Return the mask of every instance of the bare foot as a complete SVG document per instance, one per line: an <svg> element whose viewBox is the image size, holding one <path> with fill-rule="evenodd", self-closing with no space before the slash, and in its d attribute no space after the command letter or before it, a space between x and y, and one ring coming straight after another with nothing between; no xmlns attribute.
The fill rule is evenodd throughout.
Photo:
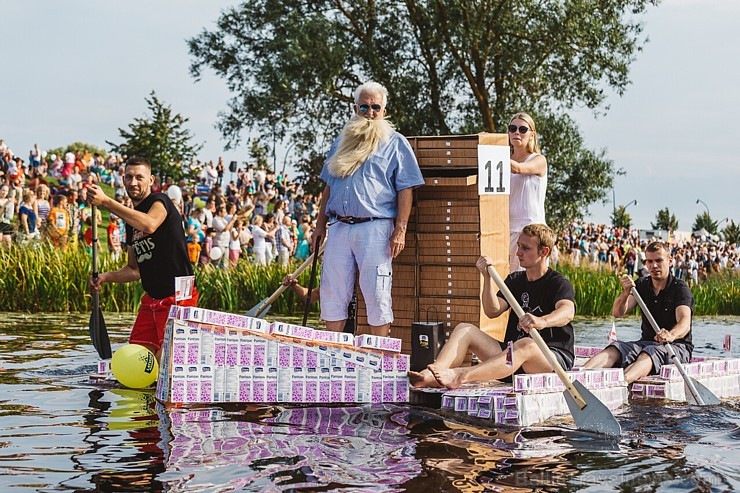
<svg viewBox="0 0 740 493"><path fill-rule="evenodd" d="M415 388L426 388L428 387L439 388L440 386L437 381L434 377L430 370L425 369L420 372L409 371L407 374L410 384Z"/></svg>
<svg viewBox="0 0 740 493"><path fill-rule="evenodd" d="M441 369L435 368L432 364L427 367L429 369L437 382L442 387L444 387L450 390L454 390L462 385L462 374L455 369Z"/></svg>

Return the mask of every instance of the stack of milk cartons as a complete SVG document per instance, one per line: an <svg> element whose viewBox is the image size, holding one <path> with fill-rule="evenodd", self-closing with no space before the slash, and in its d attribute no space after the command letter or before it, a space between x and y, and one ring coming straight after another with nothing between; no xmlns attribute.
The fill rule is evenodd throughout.
<svg viewBox="0 0 740 493"><path fill-rule="evenodd" d="M337 402L408 402L408 383L406 373L409 367L409 356L400 354L401 340L365 335L361 336L320 330L282 322L272 322L245 316L192 307L172 307L166 331L157 392L157 399L174 403L260 402L330 403Z"/></svg>
<svg viewBox="0 0 740 493"><path fill-rule="evenodd" d="M691 363L686 363L682 365L689 377L698 381L718 397L735 397L740 396L740 359L713 359L693 358ZM686 391L683 378L676 365L662 365L659 375L644 377L633 383L630 389L630 397L637 399L664 399L682 401L687 401Z"/></svg>

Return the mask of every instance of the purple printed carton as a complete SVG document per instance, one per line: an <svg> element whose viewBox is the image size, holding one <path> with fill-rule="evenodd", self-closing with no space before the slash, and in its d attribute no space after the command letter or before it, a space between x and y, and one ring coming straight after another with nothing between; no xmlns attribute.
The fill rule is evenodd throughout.
<svg viewBox="0 0 740 493"><path fill-rule="evenodd" d="M189 327L187 333L187 353L186 364L191 365L200 364L200 343L201 345L200 329L196 327Z"/></svg>
<svg viewBox="0 0 740 493"><path fill-rule="evenodd" d="M200 372L200 376L199 397L198 402L214 402L214 367L210 365L201 365Z"/></svg>
<svg viewBox="0 0 740 493"><path fill-rule="evenodd" d="M172 348L172 363L178 365L183 365L187 363L187 327L181 324L176 323L173 328L173 336L171 348Z"/></svg>
<svg viewBox="0 0 740 493"><path fill-rule="evenodd" d="M199 402L200 390L200 370L199 365L187 365L185 368L186 375L185 396L183 403L194 403Z"/></svg>
<svg viewBox="0 0 740 493"><path fill-rule="evenodd" d="M314 330L313 328L290 324L288 328L289 334L287 335L298 339L309 340L309 341L314 339Z"/></svg>
<svg viewBox="0 0 740 493"><path fill-rule="evenodd" d="M319 342L326 343L339 344L339 335L340 333L332 331L324 330L314 330L313 335L313 340Z"/></svg>
<svg viewBox="0 0 740 493"><path fill-rule="evenodd" d="M409 402L409 385L408 380L405 374L395 376L396 380L395 391L396 391L395 398L393 402L404 403Z"/></svg>
<svg viewBox="0 0 740 493"><path fill-rule="evenodd" d="M305 375L304 402L313 403L319 402L318 392L319 376L318 368L314 367L307 367L305 370Z"/></svg>
<svg viewBox="0 0 740 493"><path fill-rule="evenodd" d="M291 365L294 367L304 367L306 363L306 352L303 347L293 346L291 352Z"/></svg>
<svg viewBox="0 0 740 493"><path fill-rule="evenodd" d="M267 345L267 341L256 338L255 342L252 348L252 354L253 366L257 367L261 367L265 366L266 362Z"/></svg>
<svg viewBox="0 0 740 493"><path fill-rule="evenodd" d="M305 352L305 366L308 368L319 368L319 356L317 352L306 349Z"/></svg>
<svg viewBox="0 0 740 493"><path fill-rule="evenodd" d="M276 402L278 393L278 368L273 366L274 367L267 367L266 375L265 398L265 402Z"/></svg>
<svg viewBox="0 0 740 493"><path fill-rule="evenodd" d="M397 338L385 337L378 337L378 346L377 348L383 351L391 351L396 353L400 353L402 349L402 340Z"/></svg>
<svg viewBox="0 0 740 493"><path fill-rule="evenodd" d="M292 353L293 349L292 346L285 344L281 344L278 349L278 366L281 368L287 368L292 366Z"/></svg>
<svg viewBox="0 0 740 493"><path fill-rule="evenodd" d="M265 367L252 367L252 394L250 402L258 403L265 402L266 398L266 392L267 372Z"/></svg>
<svg viewBox="0 0 740 493"><path fill-rule="evenodd" d="M238 364L241 366L249 366L253 365L253 359L254 337L249 335L242 334L242 337L240 338L239 353L239 357Z"/></svg>
<svg viewBox="0 0 740 493"><path fill-rule="evenodd" d="M231 329L227 329L226 334L226 351L225 364L231 366L239 364L239 348L241 337L241 333L239 330Z"/></svg>
<svg viewBox="0 0 740 493"><path fill-rule="evenodd" d="M317 369L318 377L318 398L317 402L323 403L327 403L332 402L331 397L331 385L332 379L331 368L327 367L320 367Z"/></svg>
<svg viewBox="0 0 740 493"><path fill-rule="evenodd" d="M380 403L384 402L383 397L383 378L382 371L378 369L379 370L374 370L370 373L371 379L371 398L370 402L376 403Z"/></svg>
<svg viewBox="0 0 740 493"><path fill-rule="evenodd" d="M173 365L172 370L172 387L170 397L170 401L174 403L182 403L186 402L186 387L187 375L185 365Z"/></svg>
<svg viewBox="0 0 740 493"><path fill-rule="evenodd" d="M226 336L225 331L219 330L214 333L214 358L213 363L216 365L226 365Z"/></svg>
<svg viewBox="0 0 740 493"><path fill-rule="evenodd" d="M304 372L302 367L297 367L293 368L293 374L291 384L291 402L299 403L304 402L304 397L305 379Z"/></svg>
<svg viewBox="0 0 740 493"><path fill-rule="evenodd" d="M344 379L345 367L336 365L331 367L331 398L330 402L338 403L343 402L344 390Z"/></svg>
<svg viewBox="0 0 740 493"><path fill-rule="evenodd" d="M345 366L344 379L342 402L357 402L358 394L357 383L358 385L358 379L357 368L353 366Z"/></svg>

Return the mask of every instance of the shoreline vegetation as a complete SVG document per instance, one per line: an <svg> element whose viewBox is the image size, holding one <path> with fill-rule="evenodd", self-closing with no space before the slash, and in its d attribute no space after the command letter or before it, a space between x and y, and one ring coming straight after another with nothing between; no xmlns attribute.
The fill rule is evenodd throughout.
<svg viewBox="0 0 740 493"><path fill-rule="evenodd" d="M0 312L89 312L91 299L88 287L90 271L90 254L82 247L70 245L63 249L13 246L0 248ZM297 264L285 269L275 264L265 267L248 262L240 262L237 267L227 270L198 266L196 270L196 283L200 292L199 306L229 312L245 312L278 289L284 276L294 270ZM556 268L571 281L575 289L577 314L586 317L610 317L612 304L619 291L618 277L613 273L604 269L562 263ZM724 271L691 288L696 302L695 316L740 315L740 274ZM108 312L131 312L137 309L143 292L140 282L124 284L105 284L101 292L101 310ZM303 313L304 305L290 290L286 290L273 305L269 312L289 316ZM104 252L100 257L100 271L106 271L119 268L125 261L125 254L116 263ZM307 285L309 277L307 270L298 277L301 284ZM317 313L318 305L312 307L312 312Z"/></svg>

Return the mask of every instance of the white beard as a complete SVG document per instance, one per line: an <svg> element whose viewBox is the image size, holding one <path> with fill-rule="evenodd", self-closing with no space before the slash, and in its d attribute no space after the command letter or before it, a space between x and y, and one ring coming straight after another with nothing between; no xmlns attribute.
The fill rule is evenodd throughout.
<svg viewBox="0 0 740 493"><path fill-rule="evenodd" d="M343 128L337 150L328 161L328 169L331 174L339 178L343 178L353 175L370 156L376 152L381 143L389 140L395 130L394 126L387 120L383 119L370 120L355 114Z"/></svg>

